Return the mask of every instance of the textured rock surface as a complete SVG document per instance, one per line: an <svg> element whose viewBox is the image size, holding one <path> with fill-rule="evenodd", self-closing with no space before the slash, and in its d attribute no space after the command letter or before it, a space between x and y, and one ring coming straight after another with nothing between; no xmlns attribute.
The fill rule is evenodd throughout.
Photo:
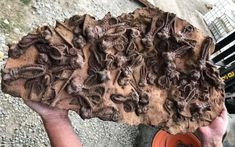
<svg viewBox="0 0 235 147"><path fill-rule="evenodd" d="M13 25L13 29L8 30L8 26L4 25L4 27L0 24L0 51L4 52L4 61L7 57L7 48L5 44L15 42L30 31L35 26L46 24L51 24L55 22L55 20L63 20L75 14L83 14L88 13L99 18L101 18L109 11L116 16L124 12L130 12L139 6L132 1L126 0L117 0L113 1L107 0L102 0L102 2L90 0L76 0L72 1L64 0L40 0L32 1L32 3L27 6L22 4L17 0L10 1L1 1L1 5L0 16L1 20L9 19L10 25ZM49 146L49 142L39 117L28 108L23 103L19 98L13 97L7 94L4 94L0 91L1 100L0 101L1 110L0 141L4 146L24 146L22 145L31 146ZM84 121L78 117L76 113L70 113L70 118L72 121L75 128L85 147L92 147L98 144L102 147L107 145L128 147L133 146L135 137L138 133L136 127L109 122L104 122L97 119L86 120ZM179 1L171 0L167 1L163 0L157 1L153 0L154 4L164 10L172 12L185 19L207 34L206 29L203 25L201 18L197 14L195 10L197 10L204 14L207 10L204 5L204 1L196 0L177 0ZM0 65L2 66L5 62L1 60Z"/></svg>
<svg viewBox="0 0 235 147"><path fill-rule="evenodd" d="M3 71L3 76L2 89L11 95L42 102L63 109L68 109L76 111L83 119L97 117L103 120L120 122L137 125L141 123L158 126L174 134L182 132L193 132L200 126L206 125L214 119L221 111L224 98L224 94L223 83L215 66L208 60L210 55L214 48L213 42L211 38L203 36L197 29L187 22L176 17L174 13L163 12L155 8L141 8L129 14L123 14L116 18L107 13L102 20L98 20L88 15L74 16L62 23L57 21L55 29L47 26L41 27L21 39L18 44L11 45L9 51L9 58Z"/></svg>
<svg viewBox="0 0 235 147"><path fill-rule="evenodd" d="M14 29L9 32L0 26L0 41L1 51L4 52L4 56L3 60L7 59L7 44L10 42L16 42L21 37L34 27L44 24L50 24L55 22L55 20L62 20L76 14L90 13L99 18L101 18L109 11L115 10L117 16L124 12L130 12L137 8L137 4L128 0L119 0L110 2L109 0L99 3L98 1L88 0L71 1L63 0L40 0L34 1L28 6L23 5L17 0L12 1L1 1L1 19L8 19L11 24L15 24ZM0 131L1 136L0 139L1 145L8 147L30 146L43 147L50 146L48 136L47 136L39 116L30 109L17 97L13 97L0 91L1 120ZM95 118L90 120L82 120L77 114L70 112L70 118L73 124L75 130L81 139L82 143L85 147L93 147L95 143L99 147L109 146L124 147L131 147L134 143L135 137L138 133L137 127L127 125L101 121ZM0 64L2 68L5 62L1 60ZM18 17L25 25L19 24ZM10 14L14 15L15 17L11 16ZM67 2L69 6L65 4Z"/></svg>

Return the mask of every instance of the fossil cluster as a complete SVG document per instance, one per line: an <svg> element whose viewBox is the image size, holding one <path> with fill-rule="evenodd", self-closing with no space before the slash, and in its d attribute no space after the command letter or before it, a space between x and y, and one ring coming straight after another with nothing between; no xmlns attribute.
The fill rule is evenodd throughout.
<svg viewBox="0 0 235 147"><path fill-rule="evenodd" d="M103 19L97 20L93 17L89 15L80 16L76 15L62 22L57 22L55 28L48 26L41 27L21 39L18 44L14 44L9 47L9 58L2 72L2 90L12 95L48 104L52 107L56 107L75 111L84 119L88 119L93 117L97 117L103 120L119 122L137 125L141 123L161 127L171 133L174 134L182 132L193 132L199 127L209 124L221 111L223 107L224 97L224 85L215 66L209 60L209 56L213 51L214 47L213 40L209 37L205 36L193 26L184 20L178 18L175 14L162 11L156 8L140 8L129 14L123 14L117 17L113 17L110 13L106 14Z"/></svg>

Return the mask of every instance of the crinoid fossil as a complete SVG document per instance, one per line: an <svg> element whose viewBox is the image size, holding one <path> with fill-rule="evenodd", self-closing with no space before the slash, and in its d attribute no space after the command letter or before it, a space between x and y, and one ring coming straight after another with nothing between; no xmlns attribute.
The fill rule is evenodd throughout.
<svg viewBox="0 0 235 147"><path fill-rule="evenodd" d="M209 60L209 55L213 52L214 48L213 40L209 37L204 35L197 29L186 21L179 18L173 13L164 12L156 8L148 7L140 8L129 14L123 14L117 17L113 17L110 13L106 14L103 19L97 20L93 17L87 14L82 16L76 15L62 22L57 22L55 27L45 26L38 29L22 38L18 44L11 45L9 48L9 57L2 72L2 90L6 93L23 98L48 104L52 107L56 107L75 111L84 119L95 117L108 121L112 121L136 125L141 123L159 127L173 134L185 132L192 132L201 126L207 125L220 113L223 108L224 96L224 84L220 77L217 69Z"/></svg>

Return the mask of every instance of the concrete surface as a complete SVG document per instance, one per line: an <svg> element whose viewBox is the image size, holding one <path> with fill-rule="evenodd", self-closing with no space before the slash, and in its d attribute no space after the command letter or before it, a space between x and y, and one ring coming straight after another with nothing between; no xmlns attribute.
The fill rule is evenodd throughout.
<svg viewBox="0 0 235 147"><path fill-rule="evenodd" d="M4 54L0 58L0 65L2 66L7 56L7 49L6 44L9 43L16 42L17 40L35 27L45 24L54 24L55 20L62 20L76 14L82 14L89 13L97 18L101 18L108 12L112 12L112 14L116 16L124 13L131 12L139 6L132 0L101 0L103 1L95 0L31 0L9 0L11 1L0 0L0 52ZM24 146L41 147L50 146L49 141L44 129L41 121L37 114L31 110L19 99L0 92L0 145L5 147L19 147ZM119 124L111 122L104 122L98 119L82 120L79 116L72 112L71 111L70 117L75 130L81 139L82 142L85 147L129 147L134 146L136 137L139 133L137 126L130 126L123 124ZM206 35L208 33L207 29L203 24L198 14L207 12L205 5L199 0L151 0L155 5L166 11L174 12L179 16L187 20L203 31Z"/></svg>
<svg viewBox="0 0 235 147"><path fill-rule="evenodd" d="M190 23L192 24L202 31L205 35L210 34L209 30L208 30L203 21L200 17L200 14L204 14L209 11L208 10L206 7L206 5L208 2L208 0L149 0L149 2L150 2L161 9L165 11L171 12L177 14L177 16L186 20Z"/></svg>

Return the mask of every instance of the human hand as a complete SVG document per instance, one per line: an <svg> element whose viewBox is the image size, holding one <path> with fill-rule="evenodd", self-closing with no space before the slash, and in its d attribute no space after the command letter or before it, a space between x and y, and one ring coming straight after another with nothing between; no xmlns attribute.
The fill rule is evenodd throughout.
<svg viewBox="0 0 235 147"><path fill-rule="evenodd" d="M224 109L222 111L220 115L215 118L210 125L204 127L200 127L198 130L201 140L202 146L210 147L214 147L219 146L217 147L222 147L222 140L223 136L226 132L228 123L228 119L227 110L224 104Z"/></svg>
<svg viewBox="0 0 235 147"><path fill-rule="evenodd" d="M30 100L26 100L24 101L27 106L28 106L40 115L44 123L50 123L54 124L55 122L57 123L63 121L69 121L68 115L68 111L66 110L59 109L54 107L51 107L48 105L37 102L35 102Z"/></svg>
<svg viewBox="0 0 235 147"><path fill-rule="evenodd" d="M47 106L49 105L38 103L40 102L36 102L29 100L24 100L25 104L38 113L41 117L43 121L44 125L45 128L51 143L51 146L56 147L82 147L82 145L76 133L75 133L71 124L68 117L68 112L67 110L63 110L53 107Z"/></svg>

